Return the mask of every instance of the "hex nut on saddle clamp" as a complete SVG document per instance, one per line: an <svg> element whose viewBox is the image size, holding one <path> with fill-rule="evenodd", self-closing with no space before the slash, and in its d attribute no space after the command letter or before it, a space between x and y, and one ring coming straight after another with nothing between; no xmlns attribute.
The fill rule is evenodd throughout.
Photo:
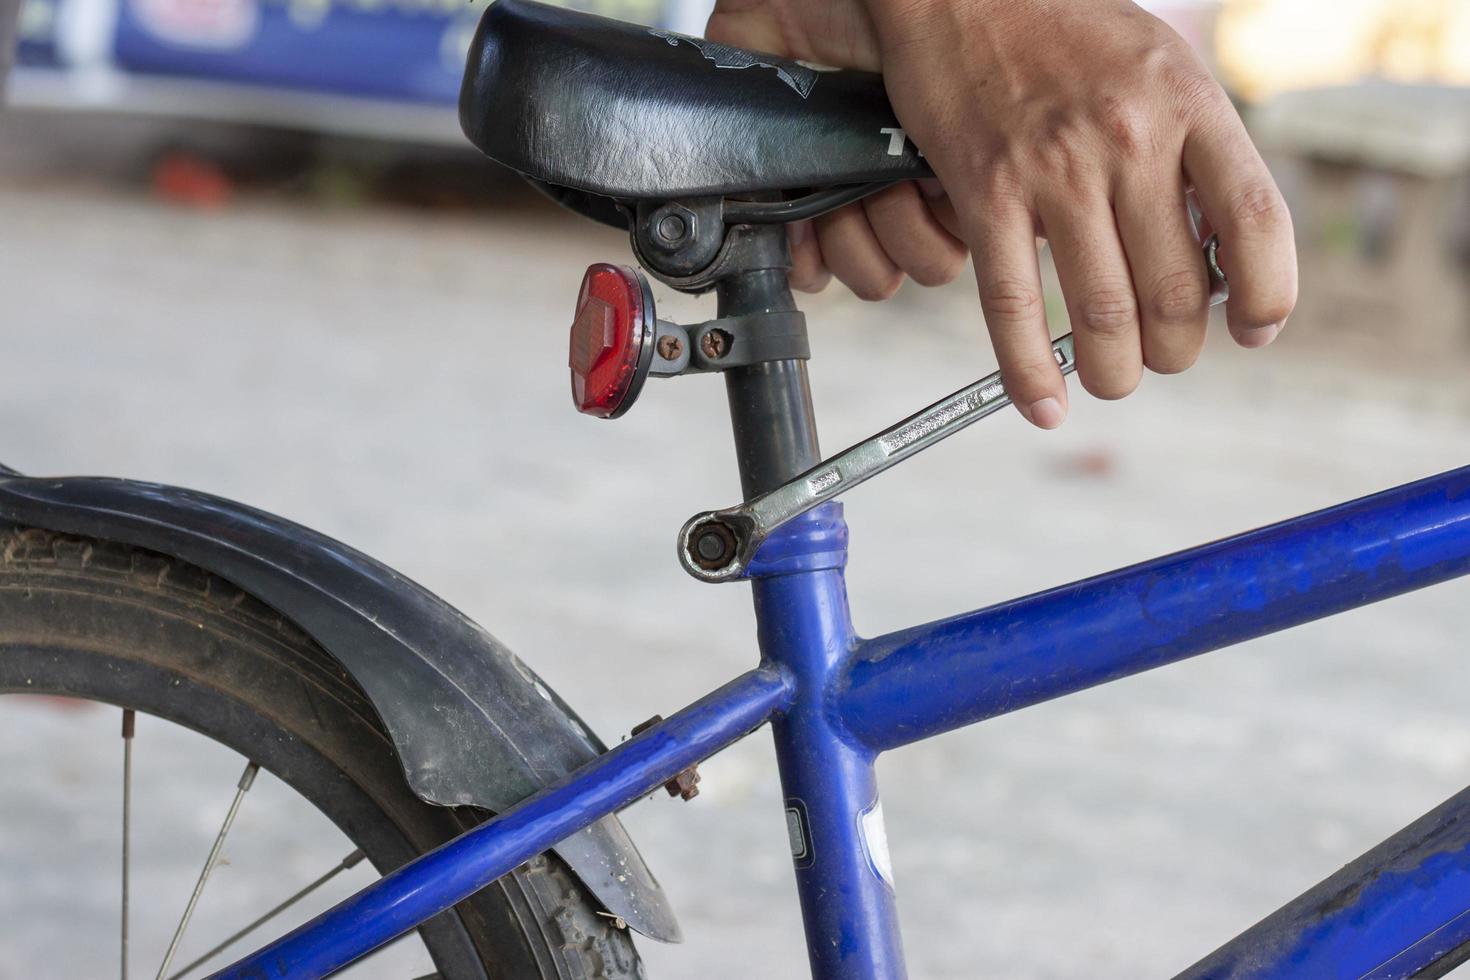
<svg viewBox="0 0 1470 980"><path fill-rule="evenodd" d="M714 263L726 246L726 234L723 215L723 198L707 197L663 202L639 201L633 206L629 224L633 249L640 263L668 284L678 288L687 280L695 278Z"/></svg>

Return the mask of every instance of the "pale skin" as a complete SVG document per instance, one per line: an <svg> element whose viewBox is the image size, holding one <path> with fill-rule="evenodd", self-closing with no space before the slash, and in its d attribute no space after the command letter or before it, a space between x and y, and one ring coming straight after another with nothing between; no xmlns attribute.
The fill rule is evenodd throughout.
<svg viewBox="0 0 1470 980"><path fill-rule="evenodd" d="M1272 343L1297 301L1297 267L1291 220L1283 199L1231 103L1193 51L1169 27L1128 0L718 0L707 30L712 39L830 65L881 71L900 123L934 170L938 180L902 184L792 231L793 286L815 292L835 277L863 299L886 300L907 277L928 286L947 284L973 259L985 319L1006 384L1021 415L1044 430L1060 426L1068 413L1067 387L1050 353L1036 240L1049 241L1076 341L1078 373L1085 390L1102 399L1122 398L1137 389L1145 371L1174 374L1193 366L1205 344L1209 277L1184 204L1191 188L1221 242L1219 262L1232 285L1226 320L1236 342L1250 349Z"/></svg>

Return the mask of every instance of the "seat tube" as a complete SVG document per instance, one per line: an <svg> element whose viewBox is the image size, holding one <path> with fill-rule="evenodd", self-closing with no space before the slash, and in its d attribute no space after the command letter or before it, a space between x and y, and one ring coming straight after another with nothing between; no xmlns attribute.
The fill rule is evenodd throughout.
<svg viewBox="0 0 1470 980"><path fill-rule="evenodd" d="M797 704L772 724L785 800L785 815L806 931L813 978L820 980L893 980L906 976L882 814L871 753L841 732L828 693L848 657L853 640L841 567L756 579L754 586L763 657L787 667L797 678Z"/></svg>
<svg viewBox="0 0 1470 980"><path fill-rule="evenodd" d="M797 705L773 724L795 874L815 980L897 980L906 976L872 754L842 732L831 708L831 687L850 657L854 642L845 587L846 533L839 504L828 504L792 522L772 536L752 566L751 575L763 659L784 666L798 681ZM730 370L726 378L743 491L748 500L820 462L805 362L784 360ZM721 316L794 309L783 268L743 274L720 284L719 301Z"/></svg>

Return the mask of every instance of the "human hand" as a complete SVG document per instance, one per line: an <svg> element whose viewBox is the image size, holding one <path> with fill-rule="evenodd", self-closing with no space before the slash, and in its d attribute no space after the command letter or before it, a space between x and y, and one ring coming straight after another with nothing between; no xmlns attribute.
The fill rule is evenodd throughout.
<svg viewBox="0 0 1470 980"><path fill-rule="evenodd" d="M865 299L887 298L907 275L924 284L947 282L958 273L967 249L973 256L985 318L1008 389L1022 414L1043 429L1059 426L1067 413L1067 388L1050 351L1035 238L1049 240L1076 339L1078 373L1086 390L1101 398L1121 398L1136 389L1145 367L1163 374L1191 367L1202 349L1208 312L1209 276L1184 200L1193 187L1208 224L1220 237L1219 263L1232 284L1226 319L1240 345L1259 348L1275 339L1296 301L1296 261L1291 222L1281 195L1228 99L1187 45L1165 25L1127 0L731 0L720 0L709 24L711 38L809 60L883 72L898 119L938 176L938 185L901 185L793 231L793 286L819 289L831 273Z"/></svg>

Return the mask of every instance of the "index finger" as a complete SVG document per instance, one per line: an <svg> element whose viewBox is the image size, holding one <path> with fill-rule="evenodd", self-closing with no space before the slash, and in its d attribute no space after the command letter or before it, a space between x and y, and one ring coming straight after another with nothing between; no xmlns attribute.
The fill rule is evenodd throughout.
<svg viewBox="0 0 1470 980"><path fill-rule="evenodd" d="M1297 261L1292 221L1280 192L1238 116L1227 106L1187 137L1182 158L1205 215L1220 239L1219 262L1231 285L1226 318L1236 341L1247 347L1263 346L1275 338L1295 305L1297 296Z"/></svg>

